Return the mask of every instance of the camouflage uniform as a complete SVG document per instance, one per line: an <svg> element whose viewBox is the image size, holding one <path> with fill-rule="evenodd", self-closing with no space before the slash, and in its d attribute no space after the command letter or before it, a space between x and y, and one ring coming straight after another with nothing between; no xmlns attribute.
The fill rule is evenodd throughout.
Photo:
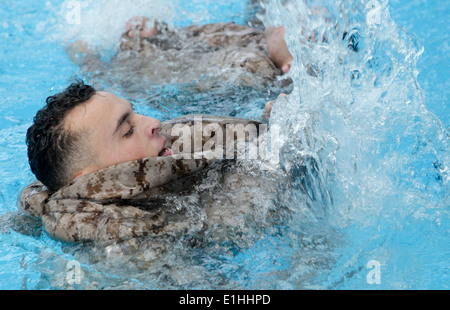
<svg viewBox="0 0 450 310"><path fill-rule="evenodd" d="M198 173L217 174L226 171L220 178L220 186L209 190L207 183L199 195L200 204L204 209L201 217L197 222L199 232L209 231L208 236L213 239L222 234L227 238L226 233L238 229L244 230L245 221L255 222L256 217L263 221L264 215L254 215L251 199L260 199L257 195L249 194L259 179L258 175L242 175L226 165L216 166L220 159L204 155L192 159L180 158L180 153L172 156L146 158L117 164L77 178L56 192L50 192L39 182L34 183L25 188L20 197L20 206L24 213L41 219L45 230L56 239L69 242L86 241L93 241L100 244L109 244L119 241L133 242L141 238L174 237L179 236L192 229L193 221L189 219L189 212L177 210L178 206L174 204L171 208L166 208L161 202L165 196L181 192L186 189L192 189L195 179L206 177ZM190 129L197 130L191 115L162 123L162 133L172 139L167 139L167 146L171 146L176 139L169 134L176 124L188 125ZM213 122L224 128L229 124L250 124L259 125L258 122L227 117L209 117L202 117L203 127ZM224 142L224 150L234 146L234 136ZM229 192L223 194L219 200L213 192L219 189ZM193 137L201 137L203 146L206 138L201 134ZM204 169L213 165L217 168L209 171ZM190 155L198 155L195 150ZM215 227L219 229L213 230L207 228Z"/></svg>
<svg viewBox="0 0 450 310"><path fill-rule="evenodd" d="M267 42L264 32L247 26L243 26L232 23L217 23L198 26L191 26L173 31L169 30L165 24L156 22L157 34L149 38L139 39L131 38L125 34L122 37L119 55L114 60L121 61L129 58L127 51L137 51L142 59L146 60L140 72L149 72L154 71L156 65L153 60L160 62L161 58L170 60L163 65L173 64L186 70L194 59L198 70L191 70L201 74L219 72L223 75L224 71L238 68L244 72L250 73L266 82L272 81L282 73L272 61L267 50ZM190 73L190 77L195 76ZM195 80L202 77L198 76Z"/></svg>
<svg viewBox="0 0 450 310"><path fill-rule="evenodd" d="M165 23L155 22L157 33L149 38L129 37L126 33L121 36L119 52L107 63L102 61L100 56L91 51L84 53L81 58L75 46L69 46L68 50L74 62L81 66L82 71L90 73L91 77L99 77L106 79L116 76L120 76L119 82L112 79L111 83L118 82L125 88L132 87L140 82L160 84L171 83L190 83L195 81L201 88L203 79L208 78L205 88L209 88L215 83L230 83L234 85L265 88L277 82L277 77L282 75L281 70L274 64L269 55L264 31L232 23L217 23L198 26L193 25L185 28L170 29Z"/></svg>

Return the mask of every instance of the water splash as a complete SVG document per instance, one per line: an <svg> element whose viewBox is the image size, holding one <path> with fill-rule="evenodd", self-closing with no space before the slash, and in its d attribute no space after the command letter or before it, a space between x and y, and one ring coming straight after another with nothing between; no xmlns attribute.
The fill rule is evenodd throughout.
<svg viewBox="0 0 450 310"><path fill-rule="evenodd" d="M412 225L406 228L402 223L411 217L425 221L430 225L439 227L448 215L450 185L449 181L450 135L438 118L427 110L424 94L417 80L417 61L423 51L416 37L396 25L390 17L387 1L269 1L264 5L266 12L263 19L266 26L285 26L286 40L294 59L290 75L295 85L292 94L275 102L270 122L284 127L284 131L280 138L284 146L284 168L288 171L306 155L315 158L314 165L307 165L308 171L318 170L321 181L317 185L324 185L332 198L332 207L326 209L327 223L340 230L355 235L354 225L363 231L358 238L352 239L349 254L342 261L353 260L346 268L335 273L337 280L330 286L342 285L345 274L356 274L362 270L360 258L365 253L388 247L376 240L385 239L390 230L415 229ZM360 240L367 241L367 247L361 247ZM290 204L293 209L299 204L294 200ZM390 257L384 253L383 259L389 261ZM323 201L316 200L319 206L323 206Z"/></svg>

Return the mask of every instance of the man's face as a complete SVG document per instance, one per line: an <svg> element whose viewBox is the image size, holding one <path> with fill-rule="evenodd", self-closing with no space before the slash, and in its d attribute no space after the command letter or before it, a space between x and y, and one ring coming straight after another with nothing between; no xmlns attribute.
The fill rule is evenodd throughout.
<svg viewBox="0 0 450 310"><path fill-rule="evenodd" d="M80 176L118 163L147 157L151 157L171 155L171 150L164 148L166 142L166 138L159 134L161 123L159 120L134 113L132 106L127 100L105 92L98 92L86 102L70 111L66 117L64 124L66 129L71 130L86 130L89 134L88 143L93 151L94 159L92 165L79 172L76 176Z"/></svg>

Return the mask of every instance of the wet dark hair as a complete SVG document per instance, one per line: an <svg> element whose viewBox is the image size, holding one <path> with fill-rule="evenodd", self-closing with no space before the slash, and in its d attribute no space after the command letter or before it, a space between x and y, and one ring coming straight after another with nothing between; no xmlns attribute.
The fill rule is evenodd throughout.
<svg viewBox="0 0 450 310"><path fill-rule="evenodd" d="M43 183L49 190L56 191L71 181L74 176L75 170L80 164L86 156L86 151L82 139L87 133L83 132L75 132L64 128L64 119L68 112L74 108L90 99L97 92L92 86L84 84L84 81L76 81L62 92L46 99L46 106L37 112L32 126L28 129L26 137L26 143L28 147L28 157L31 170L35 175L37 179Z"/></svg>

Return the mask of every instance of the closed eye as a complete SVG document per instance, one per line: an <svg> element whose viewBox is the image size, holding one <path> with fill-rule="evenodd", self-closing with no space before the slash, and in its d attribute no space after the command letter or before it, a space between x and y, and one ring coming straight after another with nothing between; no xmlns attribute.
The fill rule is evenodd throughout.
<svg viewBox="0 0 450 310"><path fill-rule="evenodd" d="M126 132L128 133L125 133L124 137L127 138L131 137L134 132L134 128L136 128L132 125L130 125L130 129Z"/></svg>

